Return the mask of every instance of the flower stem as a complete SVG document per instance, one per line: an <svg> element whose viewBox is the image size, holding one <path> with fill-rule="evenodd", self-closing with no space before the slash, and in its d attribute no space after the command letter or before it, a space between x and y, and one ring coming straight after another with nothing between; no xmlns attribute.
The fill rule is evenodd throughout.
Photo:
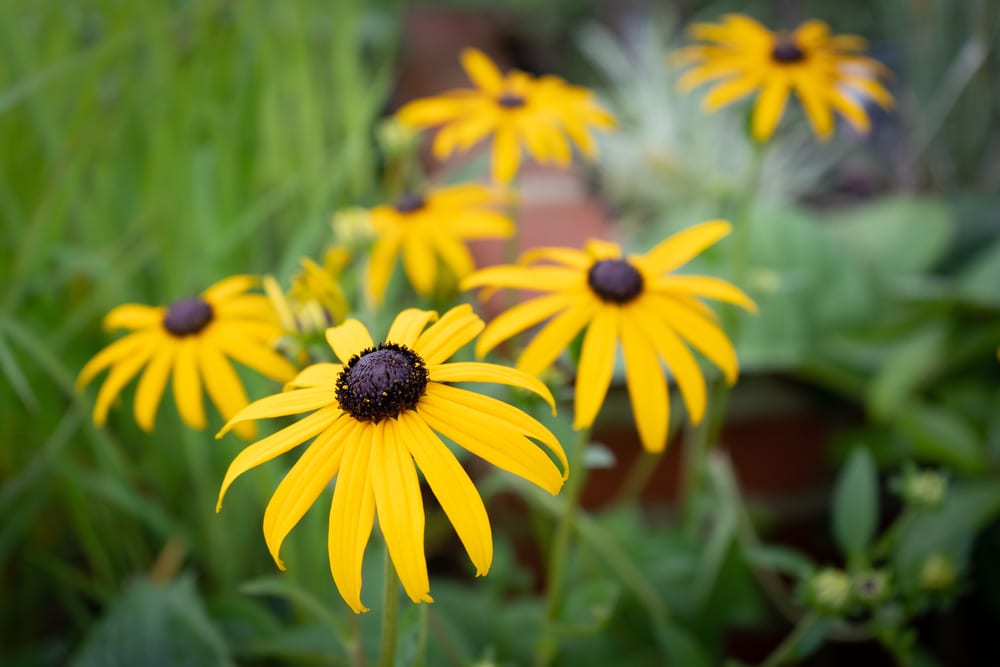
<svg viewBox="0 0 1000 667"><path fill-rule="evenodd" d="M807 636L820 619L816 614L807 614L801 618L792 631L772 653L761 663L760 667L776 667L797 662L798 658L797 654L800 642Z"/></svg>
<svg viewBox="0 0 1000 667"><path fill-rule="evenodd" d="M382 632L377 663L378 667L393 667L394 664L398 632L399 610L399 595L398 591L399 581L387 547L385 551L384 584L382 616Z"/></svg>
<svg viewBox="0 0 1000 667"><path fill-rule="evenodd" d="M574 519L585 484L587 471L584 462L584 454L590 438L590 428L580 430L576 442L570 456L569 466L570 474L563 493L565 499L551 547L547 577L545 613L536 651L535 667L545 667L551 663L557 652L559 642L555 626L563 596L566 563L570 539L573 531Z"/></svg>

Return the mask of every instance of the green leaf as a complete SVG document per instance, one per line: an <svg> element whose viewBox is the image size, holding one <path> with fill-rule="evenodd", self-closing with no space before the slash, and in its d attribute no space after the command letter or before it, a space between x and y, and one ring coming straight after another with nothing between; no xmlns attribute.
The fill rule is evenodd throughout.
<svg viewBox="0 0 1000 667"><path fill-rule="evenodd" d="M831 230L879 270L886 273L907 274L922 273L934 266L948 250L954 236L955 222L950 208L942 200L926 197L895 196L882 198L875 202L854 208L831 217Z"/></svg>
<svg viewBox="0 0 1000 667"><path fill-rule="evenodd" d="M980 253L967 265L957 278L956 287L959 295L964 298L983 305L1000 306L1000 290L995 289L1000 282L1000 239Z"/></svg>
<svg viewBox="0 0 1000 667"><path fill-rule="evenodd" d="M876 469L872 458L867 449L860 447L852 451L841 472L834 489L833 508L833 530L836 541L844 554L849 558L855 558L865 551L874 536L878 514L878 490Z"/></svg>
<svg viewBox="0 0 1000 667"><path fill-rule="evenodd" d="M422 667L426 662L427 624L428 605L424 604L408 606L401 616L399 625L396 654L394 663L395 667Z"/></svg>
<svg viewBox="0 0 1000 667"><path fill-rule="evenodd" d="M910 398L923 381L927 379L943 360L945 353L945 332L942 327L932 324L919 330L913 335L896 346L885 359L874 378L869 388L867 402L873 414L882 419L890 418L907 407Z"/></svg>
<svg viewBox="0 0 1000 667"><path fill-rule="evenodd" d="M71 663L75 667L130 667L136 665L147 667L223 667L234 664L223 638L206 613L190 577L184 577L163 586L143 579L128 588L87 636Z"/></svg>
<svg viewBox="0 0 1000 667"><path fill-rule="evenodd" d="M793 549L778 545L769 545L761 544L749 548L745 554L746 560L752 565L757 568L789 575L801 580L810 576L815 570L815 564L805 555Z"/></svg>
<svg viewBox="0 0 1000 667"><path fill-rule="evenodd" d="M613 613L621 595L621 586L614 580L607 579L593 581L581 582L568 592L560 621L560 631L568 633L596 633L605 625Z"/></svg>
<svg viewBox="0 0 1000 667"><path fill-rule="evenodd" d="M986 468L984 449L978 437L970 425L954 411L939 405L912 403L899 415L898 422L899 427L911 442L913 456L919 460L942 464L959 472L970 474L981 474Z"/></svg>

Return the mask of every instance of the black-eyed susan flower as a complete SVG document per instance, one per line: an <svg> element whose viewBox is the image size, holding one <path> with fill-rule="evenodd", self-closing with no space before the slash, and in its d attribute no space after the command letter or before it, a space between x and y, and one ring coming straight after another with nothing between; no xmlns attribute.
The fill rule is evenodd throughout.
<svg viewBox="0 0 1000 667"><path fill-rule="evenodd" d="M322 266L307 257L300 260L300 271L293 277L287 295L272 276L264 276L263 287L277 314L281 325L286 333L322 333L326 328L343 320L350 308L338 280L345 267L351 262L352 256L348 250L340 246L332 246L326 252Z"/></svg>
<svg viewBox="0 0 1000 667"><path fill-rule="evenodd" d="M623 257L620 247L610 242L591 240L583 251L558 247L540 248L526 252L519 265L490 266L471 275L462 282L462 288L507 288L537 291L544 294L515 306L492 320L476 343L476 353L481 357L507 338L549 319L520 354L516 367L535 376L550 365L585 328L575 384L574 429L587 428L594 422L610 384L619 341L623 350L626 379L641 442L649 452L662 451L666 445L669 416L667 385L661 362L666 364L679 388L691 422L698 423L705 412L706 392L704 377L688 345L696 349L721 369L730 384L737 378L738 365L734 348L701 298L717 299L754 310L756 305L738 288L718 278L670 273L730 232L730 225L722 220L699 224L666 239L646 254Z"/></svg>
<svg viewBox="0 0 1000 667"><path fill-rule="evenodd" d="M403 124L418 128L442 126L433 143L433 152L438 159L444 159L457 150L463 151L492 134L492 176L497 183L506 184L513 180L520 165L522 145L539 162L567 165L571 162L571 149L567 136L588 159L596 156L597 146L588 128L612 129L615 125L613 117L599 105L590 90L569 84L555 76L533 77L521 71L513 71L504 76L487 56L475 49L465 49L461 55L461 62L475 88L449 91L438 96L414 101L399 110L397 117Z"/></svg>
<svg viewBox="0 0 1000 667"><path fill-rule="evenodd" d="M329 519L329 559L333 579L344 600L356 612L367 611L361 601L362 561L376 514L392 561L408 596L415 602L431 602L424 548L424 513L417 473L418 467L461 540L479 576L487 573L492 561L492 540L489 522L481 497L461 464L437 434L441 434L476 455L555 494L564 482L568 462L558 441L540 422L502 401L451 385L456 382L493 382L528 389L553 404L551 393L539 380L515 369L479 362L445 362L483 330L484 323L466 305L451 309L433 324L436 313L408 308L396 317L384 342L376 345L364 325L353 319L327 331L327 340L340 363L320 363L307 367L288 385L292 390L256 401L237 414L220 434L242 421L312 412L309 416L246 448L231 464L220 489L219 504L232 482L245 472L315 437L276 489L264 513L264 536L272 557L283 570L279 552L283 540L331 481L336 477ZM563 468L562 474L546 453L529 438L537 440L557 457Z"/></svg>
<svg viewBox="0 0 1000 667"><path fill-rule="evenodd" d="M679 87L686 91L710 81L718 82L703 100L706 110L716 110L759 90L752 114L752 134L760 142L770 137L783 114L790 93L794 92L800 101L815 134L825 141L834 131L834 110L859 132L866 133L871 125L863 103L867 98L887 109L893 105L893 98L878 79L890 74L884 65L862 54L866 41L854 35L831 35L828 25L818 20L807 21L791 32L772 32L748 16L730 13L719 24L697 22L688 29L692 37L707 43L683 48L674 53L672 59L678 66L695 66L680 77Z"/></svg>
<svg viewBox="0 0 1000 667"><path fill-rule="evenodd" d="M112 403L126 385L145 367L135 392L134 413L138 425L147 432L153 429L156 413L168 379L172 378L174 399L182 420L193 429L204 429L206 424L202 386L224 419L229 419L248 403L246 391L230 361L236 361L270 378L284 382L294 377L296 368L271 348L282 332L270 302L265 295L246 293L259 282L255 277L240 275L221 280L198 296L181 299L163 308L130 303L116 307L104 318L105 329L131 329L129 334L110 344L88 362L77 377L77 388L81 389L103 370L110 369L98 393L93 413L94 423L103 426ZM246 424L236 432L248 440L256 435L253 424Z"/></svg>
<svg viewBox="0 0 1000 667"><path fill-rule="evenodd" d="M397 259L401 255L406 276L416 292L424 297L432 294L440 276L439 263L447 268L457 280L474 270L473 260L465 242L472 239L505 238L514 234L514 224L509 218L493 209L499 200L496 192L482 185L465 184L430 191L425 194L407 193L393 205L376 207L370 211L370 223L376 236L367 267L367 287L371 298L377 303L381 303Z"/></svg>

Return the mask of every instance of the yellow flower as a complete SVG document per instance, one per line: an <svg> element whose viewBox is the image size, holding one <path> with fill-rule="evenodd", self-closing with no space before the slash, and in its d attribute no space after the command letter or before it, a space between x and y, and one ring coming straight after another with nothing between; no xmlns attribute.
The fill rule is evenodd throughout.
<svg viewBox="0 0 1000 667"><path fill-rule="evenodd" d="M668 274L730 232L730 225L722 220L703 223L668 238L646 254L623 257L620 248L613 243L591 240L584 251L558 247L533 249L521 257L522 265L493 266L476 272L462 282L463 289L501 287L544 292L492 319L475 346L480 357L504 340L551 317L522 352L516 367L535 376L550 365L586 326L575 385L574 429L590 427L599 411L611 381L619 339L623 349L627 384L640 438L645 449L654 453L665 449L669 417L667 386L660 361L666 364L677 383L692 422L699 423L705 411L706 391L703 375L687 344L695 348L720 368L729 382L735 382L738 366L735 351L709 309L698 298L713 298L755 310L755 304L740 290L719 278ZM537 265L540 260L555 264Z"/></svg>
<svg viewBox="0 0 1000 667"><path fill-rule="evenodd" d="M893 105L893 99L877 78L890 75L884 65L859 53L867 47L863 38L851 35L830 35L829 28L823 21L809 20L790 33L770 31L747 15L729 14L720 24L696 23L688 29L691 36L708 43L682 48L671 59L679 66L696 65L680 78L679 87L686 92L708 81L719 81L703 101L703 107L711 112L759 90L752 116L752 135L759 141L765 141L771 136L783 113L790 92L795 92L816 135L825 141L834 129L833 111L839 112L858 132L866 133L870 128L870 122L861 100L868 97L887 110Z"/></svg>
<svg viewBox="0 0 1000 667"><path fill-rule="evenodd" d="M432 293L438 280L438 257L458 280L474 270L473 259L464 242L471 239L506 238L514 233L514 224L510 219L491 208L499 201L495 191L481 185L467 184L430 191L425 195L407 194L393 205L373 208L369 216L377 237L369 259L366 282L369 295L375 302L381 304L398 255L402 253L403 266L410 283L418 294L426 296Z"/></svg>
<svg viewBox="0 0 1000 667"><path fill-rule="evenodd" d="M450 385L454 382L493 382L525 388L553 403L552 395L538 379L513 369L479 362L444 363L482 330L484 325L467 304L452 309L426 330L437 313L413 309L404 310L394 319L385 342L376 346L362 323L352 319L327 331L328 342L341 363L319 363L305 368L290 384L291 391L262 399L244 408L219 434L238 422L315 411L311 415L244 449L231 464L220 489L219 502L238 475L316 437L275 490L264 515L265 542L279 567L284 568L278 554L283 540L335 476L329 523L329 558L333 579L344 600L356 612L367 611L361 601L362 561L376 513L393 564L408 596L415 602L431 602L424 548L424 517L417 466L460 538L479 575L487 573L492 559L492 536L483 501L463 468L435 431L498 467L522 477L555 494L566 477L531 438L542 442L567 470L566 458L558 441L540 422L504 402Z"/></svg>
<svg viewBox="0 0 1000 667"><path fill-rule="evenodd" d="M326 251L323 267L308 258L301 258L300 263L301 270L292 278L291 285L286 296L273 276L265 276L263 282L264 290L278 315L282 329L287 333L321 333L328 327L343 320L350 308L338 281L340 275L351 260L351 253L341 246L332 246Z"/></svg>
<svg viewBox="0 0 1000 667"><path fill-rule="evenodd" d="M533 77L523 72L513 71L505 75L480 51L466 48L461 55L462 66L476 88L449 91L439 96L413 101L398 111L397 117L403 124L421 128L444 125L434 140L433 151L438 159L446 158L456 150L466 150L488 135L493 134L492 161L492 179L501 184L509 183L518 171L522 145L537 161L567 166L572 158L567 136L588 159L596 156L597 146L587 127L610 129L616 125L613 117L598 104L589 90L568 84L555 76Z"/></svg>
<svg viewBox="0 0 1000 667"><path fill-rule="evenodd" d="M131 329L129 334L107 346L83 367L76 382L78 391L106 368L110 370L98 393L93 413L94 423L103 426L112 403L127 383L145 367L135 393L134 412L138 425L147 432L153 429L157 409L168 379L172 376L174 399L182 420L193 429L204 429L206 424L201 384L224 419L229 419L248 403L244 388L229 359L235 360L268 377L285 382L295 376L296 368L270 347L282 334L270 301L263 295L245 293L258 282L254 277L241 275L224 279L197 296L179 300L166 307L126 304L114 308L104 319L105 329ZM257 434L251 423L236 432L248 440Z"/></svg>

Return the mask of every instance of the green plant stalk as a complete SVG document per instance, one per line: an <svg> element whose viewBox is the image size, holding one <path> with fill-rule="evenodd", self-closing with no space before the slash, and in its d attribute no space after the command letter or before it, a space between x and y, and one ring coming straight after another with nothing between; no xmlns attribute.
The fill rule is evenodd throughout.
<svg viewBox="0 0 1000 667"><path fill-rule="evenodd" d="M398 636L399 614L399 581L386 544L384 551L384 582L381 638L377 663L378 667L393 667L394 663Z"/></svg>
<svg viewBox="0 0 1000 667"><path fill-rule="evenodd" d="M723 378L717 378L711 383L706 411L701 423L688 433L683 441L681 490L681 512L687 525L693 527L696 502L704 483L707 452L718 442L728 403L730 388ZM759 186L767 144L754 143L746 187L739 194L733 204L733 233L730 248L730 281L741 289L747 277L753 203ZM735 306L724 308L721 317L723 328L735 343L739 333L739 316Z"/></svg>
<svg viewBox="0 0 1000 667"><path fill-rule="evenodd" d="M551 547L547 577L545 611L537 645L535 663L537 667L547 667L555 657L559 642L555 627L563 595L566 563L575 516L586 480L587 473L584 461L584 455L590 436L590 428L579 430L577 440L571 453L569 463L570 473L564 493L565 499Z"/></svg>
<svg viewBox="0 0 1000 667"><path fill-rule="evenodd" d="M782 665L795 663L799 644L819 621L820 617L813 612L802 617L790 633L761 664L760 667L778 667Z"/></svg>

